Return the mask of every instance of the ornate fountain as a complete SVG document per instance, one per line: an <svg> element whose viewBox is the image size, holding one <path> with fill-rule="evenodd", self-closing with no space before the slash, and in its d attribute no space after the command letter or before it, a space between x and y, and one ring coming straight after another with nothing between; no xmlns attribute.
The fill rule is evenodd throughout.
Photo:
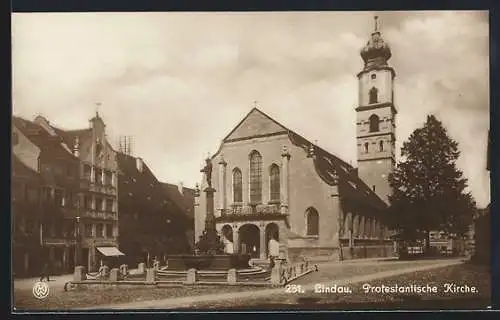
<svg viewBox="0 0 500 320"><path fill-rule="evenodd" d="M205 167L201 170L205 175L208 187L204 189L206 196L206 208L205 229L196 245L196 250L194 255L175 255L167 257L168 263L168 270L187 270L193 268L199 270L219 270L240 269L246 269L250 268L249 263L250 255L246 254L230 254L224 253L224 244L216 229L214 210L214 194L216 191L212 186L212 182L211 178L212 172L212 166L211 159L207 157Z"/></svg>

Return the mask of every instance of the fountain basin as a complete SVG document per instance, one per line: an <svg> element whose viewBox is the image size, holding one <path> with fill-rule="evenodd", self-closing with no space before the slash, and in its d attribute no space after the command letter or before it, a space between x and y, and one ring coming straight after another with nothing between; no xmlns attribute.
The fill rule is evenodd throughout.
<svg viewBox="0 0 500 320"><path fill-rule="evenodd" d="M250 255L246 254L219 254L217 255L173 255L167 257L168 263L167 270L187 270L193 268L199 270L219 270L240 269L246 269L250 268L249 263Z"/></svg>

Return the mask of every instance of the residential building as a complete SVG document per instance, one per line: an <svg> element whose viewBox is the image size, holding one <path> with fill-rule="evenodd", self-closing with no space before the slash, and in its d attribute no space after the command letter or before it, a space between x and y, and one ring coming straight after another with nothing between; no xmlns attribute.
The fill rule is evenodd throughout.
<svg viewBox="0 0 500 320"><path fill-rule="evenodd" d="M195 196L195 190L190 188L186 188L182 183L177 184L163 183L162 184L168 196L182 211L185 215L189 221L186 231L186 234L190 248L195 248L194 227L194 218Z"/></svg>
<svg viewBox="0 0 500 320"><path fill-rule="evenodd" d="M15 259L14 272L21 274L39 274L44 263L49 263L53 273L72 271L76 253L76 225L79 185L79 160L74 155L71 150L54 131L44 125L46 120L38 116L33 122L17 117L12 117L12 125L13 182L12 189L15 245L13 249ZM23 256L24 262L20 268L19 256Z"/></svg>
<svg viewBox="0 0 500 320"><path fill-rule="evenodd" d="M120 216L119 223L120 234L119 239L120 250L126 255L125 260L131 264L147 261L151 262L153 258L163 259L169 254L188 253L192 251L186 234L186 230L191 229L192 221L185 213L186 209L185 204L179 203L185 207L180 207L165 190L163 185L157 178L142 158L118 152L117 158L120 174L118 179Z"/></svg>

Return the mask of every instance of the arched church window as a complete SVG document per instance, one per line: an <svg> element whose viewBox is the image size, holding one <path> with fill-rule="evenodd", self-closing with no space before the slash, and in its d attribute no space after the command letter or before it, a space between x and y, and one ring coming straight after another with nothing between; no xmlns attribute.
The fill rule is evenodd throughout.
<svg viewBox="0 0 500 320"><path fill-rule="evenodd" d="M376 74L372 74L371 77L371 79L376 79Z"/></svg>
<svg viewBox="0 0 500 320"><path fill-rule="evenodd" d="M380 140L379 143L379 150L380 152L384 151L384 145L383 140Z"/></svg>
<svg viewBox="0 0 500 320"><path fill-rule="evenodd" d="M240 169L236 167L233 171L233 202L237 203L241 203L243 201L242 196L242 174Z"/></svg>
<svg viewBox="0 0 500 320"><path fill-rule="evenodd" d="M280 171L278 165L274 164L273 164L270 169L270 200L273 201L279 201L280 199Z"/></svg>
<svg viewBox="0 0 500 320"><path fill-rule="evenodd" d="M364 144L364 152L367 153L368 153L368 150L369 144L370 143L366 142Z"/></svg>
<svg viewBox="0 0 500 320"><path fill-rule="evenodd" d="M369 121L369 132L377 132L380 130L379 127L380 118L376 115L374 114L370 116Z"/></svg>
<svg viewBox="0 0 500 320"><path fill-rule="evenodd" d="M372 87L369 92L369 103L371 104L378 103L378 89L374 87Z"/></svg>
<svg viewBox="0 0 500 320"><path fill-rule="evenodd" d="M306 215L307 235L319 236L319 215L316 209L315 209L311 207L306 210Z"/></svg>
<svg viewBox="0 0 500 320"><path fill-rule="evenodd" d="M257 151L253 151L250 155L250 201L253 203L258 203L262 201L262 157Z"/></svg>

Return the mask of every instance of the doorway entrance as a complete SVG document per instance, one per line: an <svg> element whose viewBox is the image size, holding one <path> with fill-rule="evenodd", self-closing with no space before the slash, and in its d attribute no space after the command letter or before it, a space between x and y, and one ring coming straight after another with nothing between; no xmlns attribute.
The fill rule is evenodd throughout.
<svg viewBox="0 0 500 320"><path fill-rule="evenodd" d="M266 227L265 231L266 235L266 243L265 241L266 249L266 257L269 257L270 249L269 244L271 239L273 239L279 242L279 228L277 224L273 223L269 223Z"/></svg>
<svg viewBox="0 0 500 320"><path fill-rule="evenodd" d="M246 224L241 226L239 230L240 248L240 252L244 254L250 254L252 258L259 258L260 252L260 231L258 227L252 224Z"/></svg>

